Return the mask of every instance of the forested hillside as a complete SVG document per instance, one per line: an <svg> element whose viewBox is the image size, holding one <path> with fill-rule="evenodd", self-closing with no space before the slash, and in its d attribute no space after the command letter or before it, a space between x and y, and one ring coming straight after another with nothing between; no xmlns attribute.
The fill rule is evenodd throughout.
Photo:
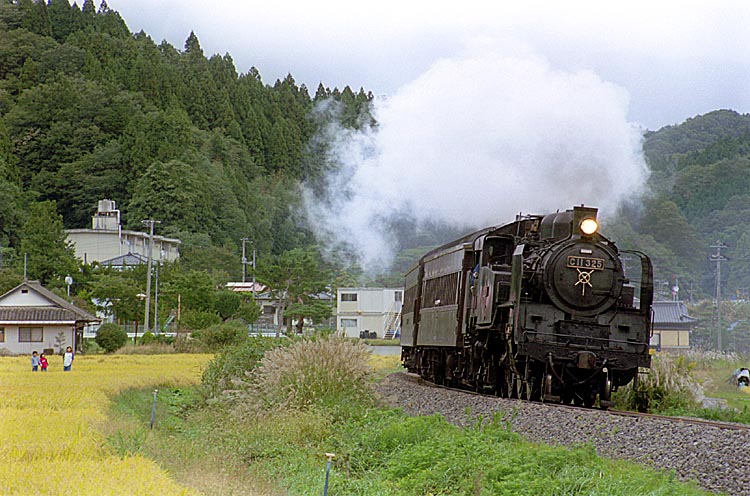
<svg viewBox="0 0 750 496"><path fill-rule="evenodd" d="M722 263L722 293L725 298L746 298L750 287L750 178L750 115L741 115L731 110L720 110L692 118L677 126L670 126L645 135L644 152L652 172L648 193L624 209L616 225L610 226L613 236L623 244L640 247L656 260L656 276L662 283L662 296L669 296L668 288L679 282L682 298L694 300L713 295L715 290L716 263L709 257L716 254L716 249L710 247L720 242L728 246L720 252L729 259Z"/></svg>
<svg viewBox="0 0 750 496"><path fill-rule="evenodd" d="M18 274L28 253L30 277L61 285L61 274L78 270L60 230L87 226L99 198L115 199L127 229L141 229L142 219L160 219L159 234L182 239L180 270L210 273L216 282L241 277L240 239L251 238L271 279L279 259L293 260L297 267L310 267L309 255L318 249L301 213L299 184L315 185L327 173L326 142L314 138L332 118L345 127L356 128L370 116L371 92L329 89L322 82L313 94L290 75L269 85L254 68L236 68L230 55L205 55L195 33L187 33L183 48L156 42L143 31L133 34L117 12L88 0L80 7L65 0L0 0L0 267ZM679 283L681 298L694 301L714 295L716 263L710 259L717 241L725 243L722 286L724 297L746 297L750 286L750 117L730 110L720 110L645 134L644 152L652 172L647 193L627 204L605 228L621 247L641 249L654 258L658 294L670 298L669 289ZM403 238L393 275L377 282L394 285L405 268L431 244L438 244L453 235L443 225L415 237L413 219L397 219L392 226ZM74 290L96 293L103 283L84 269ZM356 270L345 276L329 273L318 279L355 281ZM336 112L314 112L317 102L335 102ZM190 287L196 272L175 275Z"/></svg>
<svg viewBox="0 0 750 496"><path fill-rule="evenodd" d="M320 159L321 149L307 146L320 125L311 111L315 102L326 97L341 103L341 124L355 126L361 113L366 111L372 96L361 90L355 94L349 87L331 90L321 84L313 96L290 75L269 86L254 67L238 73L229 54L206 56L195 33L189 33L184 46L178 49L165 42L157 43L144 32L132 34L119 14L102 2L98 8L89 0L80 7L65 0L0 0L0 195L0 244L6 265L18 259L23 225L28 219L31 203L52 200L63 218L65 228L88 227L98 199L114 199L122 211L125 228L141 229L141 219L160 219L160 234L181 238L186 264L195 254L197 265L206 257L225 267L230 256L238 274L237 247L241 238L251 238L261 252L276 255L314 242L294 211L299 202L298 183L315 179L325 161Z"/></svg>

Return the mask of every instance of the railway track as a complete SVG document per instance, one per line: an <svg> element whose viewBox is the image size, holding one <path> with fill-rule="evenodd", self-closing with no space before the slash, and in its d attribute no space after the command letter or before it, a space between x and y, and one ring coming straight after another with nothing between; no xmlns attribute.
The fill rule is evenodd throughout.
<svg viewBox="0 0 750 496"><path fill-rule="evenodd" d="M698 426L741 431L750 431L750 425L716 421L692 417L688 417L668 416L655 414L622 410L603 410L571 405L556 403L545 403L535 402L538 404L542 404L552 407L583 411L597 411L608 415L632 418L640 418L652 420L660 420L668 422L675 422L694 425ZM482 396L488 396L475 391L431 383L415 374L405 372L404 375L409 380L424 386L437 388L464 394ZM511 399L511 401L523 401L525 400Z"/></svg>

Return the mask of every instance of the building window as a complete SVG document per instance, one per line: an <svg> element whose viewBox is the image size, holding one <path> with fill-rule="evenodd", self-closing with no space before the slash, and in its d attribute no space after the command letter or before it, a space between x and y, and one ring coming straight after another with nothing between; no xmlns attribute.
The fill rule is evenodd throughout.
<svg viewBox="0 0 750 496"><path fill-rule="evenodd" d="M5 329L1 327L0 328L0 342L5 342Z"/></svg>
<svg viewBox="0 0 750 496"><path fill-rule="evenodd" d="M43 342L43 332L41 327L20 327L18 341L21 342Z"/></svg>
<svg viewBox="0 0 750 496"><path fill-rule="evenodd" d="M271 306L263 306L263 314L267 315L271 315L275 314L275 307Z"/></svg>
<svg viewBox="0 0 750 496"><path fill-rule="evenodd" d="M357 327L357 319L350 319L342 318L341 321L341 328Z"/></svg>
<svg viewBox="0 0 750 496"><path fill-rule="evenodd" d="M341 293L341 301L344 302L355 302L358 300L357 295L358 297L357 293Z"/></svg>
<svg viewBox="0 0 750 496"><path fill-rule="evenodd" d="M401 302L402 300L402 292L400 291L396 291L395 294L395 302Z"/></svg>

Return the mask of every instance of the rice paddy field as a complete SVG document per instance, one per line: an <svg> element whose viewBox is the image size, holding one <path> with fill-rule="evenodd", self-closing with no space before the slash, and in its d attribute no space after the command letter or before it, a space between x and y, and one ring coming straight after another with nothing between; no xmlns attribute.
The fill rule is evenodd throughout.
<svg viewBox="0 0 750 496"><path fill-rule="evenodd" d="M87 495L153 494L192 495L197 493L180 485L155 463L141 455L118 457L108 446L103 432L112 396L128 389L168 386L176 387L199 383L201 373L212 355L173 354L169 355L112 355L76 356L71 372L63 372L61 356L49 356L50 366L48 372L32 372L29 357L0 357L0 460L0 495L59 495L64 494Z"/></svg>

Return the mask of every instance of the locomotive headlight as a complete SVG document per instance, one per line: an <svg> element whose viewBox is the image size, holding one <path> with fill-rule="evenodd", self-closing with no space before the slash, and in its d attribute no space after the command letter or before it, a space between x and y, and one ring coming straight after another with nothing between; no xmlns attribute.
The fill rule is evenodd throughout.
<svg viewBox="0 0 750 496"><path fill-rule="evenodd" d="M598 229L598 224L596 220L591 218L586 218L581 221L580 226L581 232L586 235L593 235Z"/></svg>

